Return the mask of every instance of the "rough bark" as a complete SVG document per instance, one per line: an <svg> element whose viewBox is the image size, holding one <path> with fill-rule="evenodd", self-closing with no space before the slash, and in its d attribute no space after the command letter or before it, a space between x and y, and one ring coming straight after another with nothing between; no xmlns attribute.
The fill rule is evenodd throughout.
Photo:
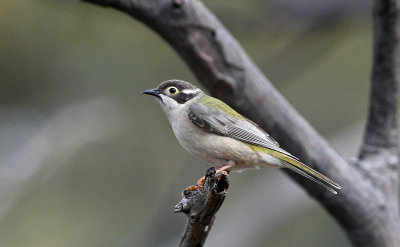
<svg viewBox="0 0 400 247"><path fill-rule="evenodd" d="M206 239L210 231L215 218L215 215L224 201L229 184L228 175L223 174L219 180L216 175L216 171L213 166L206 171L204 187L202 191L195 190L195 191L184 190L184 196L180 202L175 207L175 212L182 212L186 214L187 218L187 223L179 247L203 246Z"/></svg>
<svg viewBox="0 0 400 247"><path fill-rule="evenodd" d="M373 8L374 48L371 82L369 113L363 143L360 151L357 170L369 184L370 190L377 207L376 211L371 211L374 224L365 224L366 232L374 235L375 243L366 243L362 232L354 231L355 239L360 246L400 246L399 188L398 134L397 119L399 64L399 57L400 53L399 46L400 29L399 16L400 1L394 0L376 0ZM381 231L374 231L377 227Z"/></svg>
<svg viewBox="0 0 400 247"><path fill-rule="evenodd" d="M312 183L293 174L289 174L327 209L334 218L343 226L354 246L400 247L400 225L398 205L398 163L397 146L398 142L396 120L397 102L398 38L399 26L398 22L399 0L375 0L374 15L374 55L370 110L365 136L359 159L353 163L347 162L330 147L327 143L279 93L251 60L237 42L220 22L207 9L200 1L192 0L84 0L99 5L113 7L127 13L146 24L163 37L177 52L184 60L202 84L209 89L212 94L228 103L234 108L257 123L271 134L287 150L299 157L302 161L336 181L343 187L338 196L333 195Z"/></svg>

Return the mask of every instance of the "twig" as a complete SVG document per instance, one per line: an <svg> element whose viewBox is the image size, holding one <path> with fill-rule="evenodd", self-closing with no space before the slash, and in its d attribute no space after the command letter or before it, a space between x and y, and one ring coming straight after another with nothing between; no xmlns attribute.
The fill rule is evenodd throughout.
<svg viewBox="0 0 400 247"><path fill-rule="evenodd" d="M195 191L184 190L184 196L180 202L175 207L175 213L181 212L185 213L187 217L187 223L179 247L200 247L204 244L215 218L215 215L222 204L226 196L226 191L229 186L229 179L227 175L223 174L220 179L215 175L216 171L213 166L206 171L204 187L202 191L195 190Z"/></svg>

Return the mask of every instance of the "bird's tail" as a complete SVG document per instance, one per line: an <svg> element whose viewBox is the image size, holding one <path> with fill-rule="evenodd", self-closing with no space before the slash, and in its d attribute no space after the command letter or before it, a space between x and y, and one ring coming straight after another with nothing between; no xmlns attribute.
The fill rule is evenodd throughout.
<svg viewBox="0 0 400 247"><path fill-rule="evenodd" d="M320 173L307 166L299 161L295 160L290 157L283 157L285 158L280 158L285 161L284 163L284 167L289 169L315 182L319 184L329 191L334 194L337 194L337 191L331 188L332 187L339 190L341 189L341 186L327 177Z"/></svg>
<svg viewBox="0 0 400 247"><path fill-rule="evenodd" d="M282 166L291 170L305 177L322 186L333 194L337 194L337 191L334 189L340 190L341 186L324 175L314 170L306 165L302 163L296 158L294 156L292 157L283 153L278 152L274 150L268 150L268 154L283 161Z"/></svg>

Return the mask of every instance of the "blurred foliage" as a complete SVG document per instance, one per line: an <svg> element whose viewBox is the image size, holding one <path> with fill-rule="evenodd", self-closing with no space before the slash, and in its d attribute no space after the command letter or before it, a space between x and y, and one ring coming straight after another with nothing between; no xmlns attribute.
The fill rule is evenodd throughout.
<svg viewBox="0 0 400 247"><path fill-rule="evenodd" d="M50 119L67 107L94 99L106 99L119 108L124 123L116 133L83 146L68 157L59 157L57 153L44 160L40 171L24 185L24 192L0 220L0 245L9 247L58 246L160 246L179 237L184 225L185 217L173 214L173 205L180 200L180 191L200 177L207 167L204 163L189 156L177 143L160 108L154 100L139 93L143 90L154 87L166 79L177 78L195 82L195 78L171 48L159 37L142 24L119 12L76 1L46 0L2 0L0 4L0 146L0 154L5 157L12 151L16 151ZM371 61L371 20L363 8L350 15L339 15L335 18L322 12L314 20L299 14L294 18L266 1L208 1L204 3L221 19L275 85L318 131L325 136L339 135L342 129L365 118L366 113ZM255 233L248 246L295 246L349 246L344 233L325 211L303 193L300 197L309 202L306 210L298 209L294 203L288 215L274 222L274 230L253 229ZM211 236L224 226L219 220L241 212L233 206L243 198L243 185L252 181L264 180L271 171L266 169L232 175L232 186L227 200L219 214ZM276 198L265 201L265 211ZM356 143L341 143L341 146L353 147ZM73 132L61 133L72 137ZM290 185L290 189L297 189L295 185ZM282 178L283 174L273 171Z"/></svg>

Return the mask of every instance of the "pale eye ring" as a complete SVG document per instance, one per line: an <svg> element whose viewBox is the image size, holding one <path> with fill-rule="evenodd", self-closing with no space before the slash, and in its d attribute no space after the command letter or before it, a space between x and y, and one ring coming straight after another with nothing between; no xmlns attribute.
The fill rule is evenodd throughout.
<svg viewBox="0 0 400 247"><path fill-rule="evenodd" d="M169 87L167 90L169 94L173 95L177 93L178 91L179 90L175 87Z"/></svg>

